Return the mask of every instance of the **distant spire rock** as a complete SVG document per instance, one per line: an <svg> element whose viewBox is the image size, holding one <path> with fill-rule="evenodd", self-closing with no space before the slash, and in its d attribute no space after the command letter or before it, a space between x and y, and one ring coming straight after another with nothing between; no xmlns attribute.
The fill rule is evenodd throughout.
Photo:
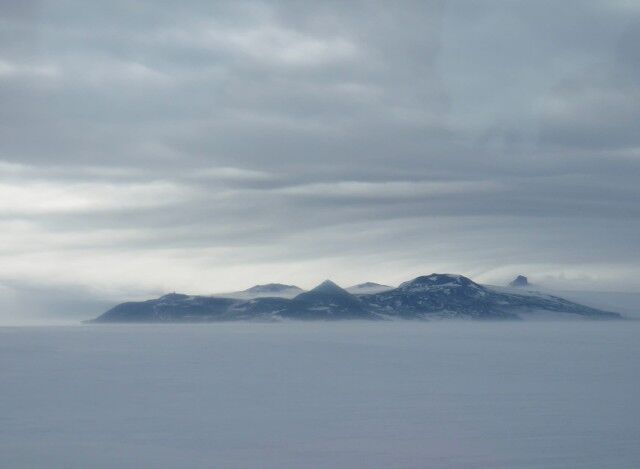
<svg viewBox="0 0 640 469"><path fill-rule="evenodd" d="M528 281L527 277L526 277L522 275L518 275L514 280L509 283L510 288L511 287L526 287L530 285Z"/></svg>

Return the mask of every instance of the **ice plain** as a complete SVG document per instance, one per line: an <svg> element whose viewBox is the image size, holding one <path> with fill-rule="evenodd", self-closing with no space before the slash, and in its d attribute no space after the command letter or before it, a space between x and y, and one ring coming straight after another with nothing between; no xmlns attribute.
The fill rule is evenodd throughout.
<svg viewBox="0 0 640 469"><path fill-rule="evenodd" d="M188 325L94 325L43 327L0 327L0 468L154 467L295 468L567 468L640 467L640 321L504 322L342 322L232 323Z"/></svg>

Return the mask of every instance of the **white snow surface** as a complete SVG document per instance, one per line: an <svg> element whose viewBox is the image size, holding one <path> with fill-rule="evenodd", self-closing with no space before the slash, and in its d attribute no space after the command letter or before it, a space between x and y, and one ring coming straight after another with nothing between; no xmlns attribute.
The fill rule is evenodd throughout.
<svg viewBox="0 0 640 469"><path fill-rule="evenodd" d="M310 323L285 321L277 324L242 323L183 325L92 325L69 327L0 327L0 468L211 468L512 468L640 468L640 340L640 321L570 322L364 322Z"/></svg>

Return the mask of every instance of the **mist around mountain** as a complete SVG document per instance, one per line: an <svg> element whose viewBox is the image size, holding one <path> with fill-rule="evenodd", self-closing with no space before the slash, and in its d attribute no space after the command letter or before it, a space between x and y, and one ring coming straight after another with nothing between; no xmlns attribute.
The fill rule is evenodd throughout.
<svg viewBox="0 0 640 469"><path fill-rule="evenodd" d="M583 305L550 294L514 288L494 287L481 285L461 275L445 274L432 274L411 279L397 287L375 293L356 295L327 280L311 290L299 293L291 299L277 295L297 287L275 284L254 287L244 291L267 295L246 299L241 297L195 296L174 293L147 301L121 303L91 322L200 322L245 320L256 321L277 321L289 319L308 320L336 320L347 319L380 320L415 319L419 320L440 319L489 319L558 318L607 319L621 319L620 314Z"/></svg>
<svg viewBox="0 0 640 469"><path fill-rule="evenodd" d="M257 285L241 291L211 295L218 297L232 298L249 300L249 299L269 297L288 298L293 298L303 292L304 290L294 285L289 285L277 283L268 283L270 284Z"/></svg>
<svg viewBox="0 0 640 469"><path fill-rule="evenodd" d="M376 283L372 282L366 282L346 288L346 291L355 295L359 295L379 293L391 290L395 287Z"/></svg>
<svg viewBox="0 0 640 469"><path fill-rule="evenodd" d="M268 283L270 284L257 285L241 291L215 294L211 296L241 299L249 300L249 299L270 297L279 298L286 298L291 299L306 291L297 286L277 283ZM345 288L346 291L355 295L360 295L378 293L385 291L392 290L394 287L373 282L367 282Z"/></svg>

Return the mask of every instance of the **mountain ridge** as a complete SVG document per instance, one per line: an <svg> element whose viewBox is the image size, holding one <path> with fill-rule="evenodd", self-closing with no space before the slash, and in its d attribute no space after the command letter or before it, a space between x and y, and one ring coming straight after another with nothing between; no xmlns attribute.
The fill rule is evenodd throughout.
<svg viewBox="0 0 640 469"><path fill-rule="evenodd" d="M402 283L396 288L376 293L355 295L331 281L326 280L310 290L298 294L292 298L274 297L261 297L248 299L214 296L192 296L174 293L150 300L120 304L89 322L202 322L248 320L272 321L285 319L318 320L358 319L375 320L404 319L520 319L524 315L534 314L538 311L588 319L620 319L620 314L583 305L555 296L526 291L504 290L481 285L462 275L435 273L418 277Z"/></svg>

